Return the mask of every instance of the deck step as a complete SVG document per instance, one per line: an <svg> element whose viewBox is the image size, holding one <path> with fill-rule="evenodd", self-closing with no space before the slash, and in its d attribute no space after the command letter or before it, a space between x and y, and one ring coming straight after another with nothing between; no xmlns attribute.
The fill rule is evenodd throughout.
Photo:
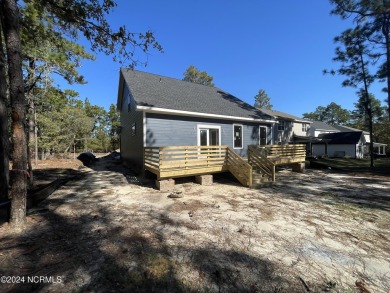
<svg viewBox="0 0 390 293"><path fill-rule="evenodd" d="M272 186L273 182L272 180L272 176L269 175L261 172L260 170L253 170L252 177L252 188L261 188L268 187Z"/></svg>
<svg viewBox="0 0 390 293"><path fill-rule="evenodd" d="M268 182L256 183L252 183L252 189L255 189L268 188L273 186L274 182L270 181Z"/></svg>

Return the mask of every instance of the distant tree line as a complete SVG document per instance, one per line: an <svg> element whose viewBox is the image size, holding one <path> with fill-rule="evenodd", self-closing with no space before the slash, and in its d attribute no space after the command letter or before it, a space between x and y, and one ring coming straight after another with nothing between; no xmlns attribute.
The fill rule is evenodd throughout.
<svg viewBox="0 0 390 293"><path fill-rule="evenodd" d="M30 146L32 155L36 154L38 159L44 159L51 155L60 154L66 154L70 152L80 152L84 151L101 152L107 152L115 150L119 148L119 125L120 127L119 115L114 104L112 103L108 112L103 107L92 105L87 98L83 101L77 98L77 93L70 90L58 91L55 89L51 89L50 98L58 100L48 103L40 103L36 106L37 138L37 150L31 141Z"/></svg>

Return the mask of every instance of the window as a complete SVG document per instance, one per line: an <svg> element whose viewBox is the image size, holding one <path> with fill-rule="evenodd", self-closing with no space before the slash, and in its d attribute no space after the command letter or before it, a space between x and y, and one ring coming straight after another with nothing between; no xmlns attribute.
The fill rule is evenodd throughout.
<svg viewBox="0 0 390 293"><path fill-rule="evenodd" d="M234 148L243 148L243 126L241 125L233 125L233 144Z"/></svg>
<svg viewBox="0 0 390 293"><path fill-rule="evenodd" d="M209 125L197 125L198 137L198 145L203 146L216 146L220 145L220 141L221 137L220 138L221 130L221 126Z"/></svg>
<svg viewBox="0 0 390 293"><path fill-rule="evenodd" d="M278 131L284 131L285 129L285 121L278 121L277 127Z"/></svg>
<svg viewBox="0 0 390 293"><path fill-rule="evenodd" d="M303 123L302 126L302 132L307 132L309 129L309 124Z"/></svg>
<svg viewBox="0 0 390 293"><path fill-rule="evenodd" d="M136 135L136 123L132 123L131 128L131 135L134 136Z"/></svg>

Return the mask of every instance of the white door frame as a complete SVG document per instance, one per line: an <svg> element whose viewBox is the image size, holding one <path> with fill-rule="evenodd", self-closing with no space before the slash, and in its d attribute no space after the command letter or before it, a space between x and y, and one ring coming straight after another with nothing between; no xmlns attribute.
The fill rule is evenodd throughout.
<svg viewBox="0 0 390 293"><path fill-rule="evenodd" d="M261 139L261 134L260 136L261 130L261 128L265 128L265 133L266 135L265 140L266 138L266 143L265 145L269 144L268 143L267 139L268 133L268 127L266 126L260 125L259 128L259 140L258 144L261 145L260 143Z"/></svg>
<svg viewBox="0 0 390 293"><path fill-rule="evenodd" d="M219 138L218 139L218 144L220 147L221 143L221 126L213 125L208 125L198 124L197 127L197 145L200 146L200 130L202 129L206 129L207 131L207 145L209 145L209 129L217 129L218 131Z"/></svg>

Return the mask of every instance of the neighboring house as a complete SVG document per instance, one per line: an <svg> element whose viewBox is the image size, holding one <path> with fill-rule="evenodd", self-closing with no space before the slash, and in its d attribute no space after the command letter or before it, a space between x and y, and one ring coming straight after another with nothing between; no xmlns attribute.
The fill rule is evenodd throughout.
<svg viewBox="0 0 390 293"><path fill-rule="evenodd" d="M373 144L374 154L383 156L386 155L386 144L380 143L374 141ZM365 154L365 155L369 155L370 145L370 133L366 131L363 131L364 136L366 141ZM343 132L344 131L361 131L361 130L350 127L344 126L335 125L334 127Z"/></svg>
<svg viewBox="0 0 390 293"><path fill-rule="evenodd" d="M352 132L343 132L323 133L318 136L318 141L312 143L312 155L317 156L322 156L326 155L330 157L344 157L359 158L363 158L365 153L365 147L366 141L363 132L354 131Z"/></svg>
<svg viewBox="0 0 390 293"><path fill-rule="evenodd" d="M133 166L142 169L144 157L144 147L159 146L189 146L226 145L232 149L241 156L247 156L247 146L254 144L273 144L272 130L276 121L270 116L261 112L255 108L221 89L139 71L121 68L120 73L117 106L121 121L120 146L122 159Z"/></svg>
<svg viewBox="0 0 390 293"><path fill-rule="evenodd" d="M275 144L285 144L292 143L294 136L300 136L307 137L311 126L310 126L312 122L289 114L274 110L260 109L263 113L273 117L277 120L277 124L275 126L273 135Z"/></svg>
<svg viewBox="0 0 390 293"><path fill-rule="evenodd" d="M308 136L314 137L318 137L320 134L327 133L331 133L340 132L340 130L336 128L337 127L324 123L326 122L318 121L313 121L311 125L311 127L308 133ZM352 130L347 130L350 131Z"/></svg>
<svg viewBox="0 0 390 293"><path fill-rule="evenodd" d="M370 137L369 132L364 131L350 127L338 125L329 125L320 121L314 121L311 125L308 138L310 141L308 149L311 154L315 156L323 155L334 156L334 152L335 146L331 147L325 152L324 138L328 138L333 140L330 144L337 145L337 149L341 151L336 154L340 156L344 151L346 156L357 158L362 158L361 152L363 152L363 156L368 156L369 154ZM373 142L374 148L374 153L378 155L387 155L385 150L386 144ZM359 141L356 152L352 150L355 149L356 139L361 137L359 136L362 135L365 142L361 148L361 144ZM342 139L342 143L339 143L339 140L334 141L331 134L336 134L336 137ZM355 135L351 136L350 133L358 133ZM324 134L331 135L328 137L324 137ZM345 147L345 150L341 150L339 149ZM341 133L339 137L337 133Z"/></svg>

